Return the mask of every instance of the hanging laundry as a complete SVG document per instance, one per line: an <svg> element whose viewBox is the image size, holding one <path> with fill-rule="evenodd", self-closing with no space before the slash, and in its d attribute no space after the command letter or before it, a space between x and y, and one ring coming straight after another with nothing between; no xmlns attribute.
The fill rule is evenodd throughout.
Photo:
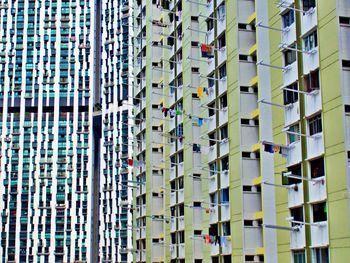
<svg viewBox="0 0 350 263"><path fill-rule="evenodd" d="M216 235L215 238L215 245L219 244L219 247L221 245L221 241L220 236Z"/></svg>
<svg viewBox="0 0 350 263"><path fill-rule="evenodd" d="M221 246L226 247L228 245L226 236L222 236L220 237L221 245Z"/></svg>
<svg viewBox="0 0 350 263"><path fill-rule="evenodd" d="M203 87L200 87L200 85L197 89L197 95L200 99L203 95Z"/></svg>
<svg viewBox="0 0 350 263"><path fill-rule="evenodd" d="M203 124L203 118L198 118L198 125L200 128Z"/></svg>
<svg viewBox="0 0 350 263"><path fill-rule="evenodd" d="M206 234L204 235L205 243L210 244L210 238L209 234Z"/></svg>
<svg viewBox="0 0 350 263"><path fill-rule="evenodd" d="M201 51L202 57L209 58L213 58L214 56L214 50L213 46L206 44L201 44Z"/></svg>
<svg viewBox="0 0 350 263"><path fill-rule="evenodd" d="M210 213L210 209L208 208L206 208L205 211L208 215Z"/></svg>
<svg viewBox="0 0 350 263"><path fill-rule="evenodd" d="M174 118L176 115L176 111L172 109L169 109L169 114L171 118Z"/></svg>
<svg viewBox="0 0 350 263"><path fill-rule="evenodd" d="M279 145L274 145L273 148L274 153L279 153L281 148Z"/></svg>
<svg viewBox="0 0 350 263"><path fill-rule="evenodd" d="M274 145L266 144L264 146L264 150L265 152L274 153L273 146Z"/></svg>
<svg viewBox="0 0 350 263"><path fill-rule="evenodd" d="M182 112L180 110L176 110L176 114L177 116L182 115Z"/></svg>

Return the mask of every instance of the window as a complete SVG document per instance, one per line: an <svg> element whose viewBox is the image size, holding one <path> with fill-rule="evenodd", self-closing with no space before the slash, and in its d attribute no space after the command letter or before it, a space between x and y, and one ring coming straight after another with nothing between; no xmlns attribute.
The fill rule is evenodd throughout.
<svg viewBox="0 0 350 263"><path fill-rule="evenodd" d="M214 132L208 135L209 139L209 146L212 146L216 144L216 133L214 130Z"/></svg>
<svg viewBox="0 0 350 263"><path fill-rule="evenodd" d="M219 50L220 49L221 49L225 47L226 47L226 38L225 33L221 35L218 39Z"/></svg>
<svg viewBox="0 0 350 263"><path fill-rule="evenodd" d="M348 70L350 70L350 60L342 60L342 65L343 69Z"/></svg>
<svg viewBox="0 0 350 263"><path fill-rule="evenodd" d="M289 167L288 168L288 172L291 172L292 175L298 176L302 176L302 173L301 164L299 164ZM302 180L294 178L290 178L286 176L282 176L282 184L285 185L297 184L302 182Z"/></svg>
<svg viewBox="0 0 350 263"><path fill-rule="evenodd" d="M220 139L223 140L228 138L228 126L226 125L220 128Z"/></svg>
<svg viewBox="0 0 350 263"><path fill-rule="evenodd" d="M329 263L329 253L328 248L316 248L312 249L312 263Z"/></svg>
<svg viewBox="0 0 350 263"><path fill-rule="evenodd" d="M317 47L318 45L317 31L316 30L307 36L303 38L304 48L305 51L309 51Z"/></svg>
<svg viewBox="0 0 350 263"><path fill-rule="evenodd" d="M227 108L228 105L227 100L227 94L224 94L224 95L220 97L220 109L224 109Z"/></svg>
<svg viewBox="0 0 350 263"><path fill-rule="evenodd" d="M322 132L322 123L321 114L320 114L316 116L311 118L308 120L309 130L309 135L313 136L311 135L317 134Z"/></svg>
<svg viewBox="0 0 350 263"><path fill-rule="evenodd" d="M344 17L340 16L339 19L340 26L341 25L350 25L350 17Z"/></svg>
<svg viewBox="0 0 350 263"><path fill-rule="evenodd" d="M206 20L207 26L207 31L209 31L213 30L214 26L214 21L212 17L213 16L209 17L207 21Z"/></svg>
<svg viewBox="0 0 350 263"><path fill-rule="evenodd" d="M294 251L292 252L293 258L293 263L306 263L305 256L305 252L304 250L300 250L298 251Z"/></svg>
<svg viewBox="0 0 350 263"><path fill-rule="evenodd" d="M221 66L219 70L219 78L222 79L226 77L227 76L226 69L226 64L222 66Z"/></svg>
<svg viewBox="0 0 350 263"><path fill-rule="evenodd" d="M316 0L302 0L303 11L304 10L306 12L310 10L311 8L315 8L316 6Z"/></svg>
<svg viewBox="0 0 350 263"><path fill-rule="evenodd" d="M306 75L304 75L304 87L305 91L310 92L314 90L316 90L320 89L319 75L319 71L318 69Z"/></svg>
<svg viewBox="0 0 350 263"><path fill-rule="evenodd" d="M217 9L217 15L219 20L223 20L225 17L225 4L221 4Z"/></svg>
<svg viewBox="0 0 350 263"><path fill-rule="evenodd" d="M229 169L229 157L227 156L221 159L221 171L228 171Z"/></svg>
<svg viewBox="0 0 350 263"><path fill-rule="evenodd" d="M326 202L320 202L322 203L313 204L312 207L313 222L322 222L327 221L327 207Z"/></svg>
<svg viewBox="0 0 350 263"><path fill-rule="evenodd" d="M214 163L209 164L209 171L210 169L209 174L211 176L218 174L217 173L217 167L216 162L212 162Z"/></svg>
<svg viewBox="0 0 350 263"><path fill-rule="evenodd" d="M290 209L290 214L292 218L293 216L293 220L296 221L303 222L304 220L303 211L303 207L297 207L299 208L294 208ZM294 223L292 223L292 226L296 226L300 224Z"/></svg>
<svg viewBox="0 0 350 263"><path fill-rule="evenodd" d="M292 133L287 133L287 138L288 144L290 144L296 142L300 140L300 136L296 134L299 134L300 132L300 128L299 123L291 126L290 125L289 131Z"/></svg>
<svg viewBox="0 0 350 263"><path fill-rule="evenodd" d="M291 26L294 23L295 19L294 14L294 10L290 9L288 9L288 11L282 15L283 27L284 28Z"/></svg>
<svg viewBox="0 0 350 263"><path fill-rule="evenodd" d="M283 52L284 58L284 65L287 66L295 62L296 60L296 52L297 51L288 49ZM294 49L295 47L295 45L290 46L291 49Z"/></svg>
<svg viewBox="0 0 350 263"><path fill-rule="evenodd" d="M222 232L223 236L229 236L231 235L230 228L230 221L226 221L228 222L223 222L222 225L222 230L223 230Z"/></svg>
<svg viewBox="0 0 350 263"><path fill-rule="evenodd" d="M310 162L310 166L311 178L316 178L321 177L325 175L324 166L324 158L322 157L311 161Z"/></svg>
<svg viewBox="0 0 350 263"><path fill-rule="evenodd" d="M230 199L229 201L229 188L224 188L226 189L221 189L220 194L221 199L221 203L229 203Z"/></svg>
<svg viewBox="0 0 350 263"><path fill-rule="evenodd" d="M293 90L298 91L298 86L297 82L288 86L283 89L284 103L284 105L286 105L294 103L298 101L298 92L294 92Z"/></svg>

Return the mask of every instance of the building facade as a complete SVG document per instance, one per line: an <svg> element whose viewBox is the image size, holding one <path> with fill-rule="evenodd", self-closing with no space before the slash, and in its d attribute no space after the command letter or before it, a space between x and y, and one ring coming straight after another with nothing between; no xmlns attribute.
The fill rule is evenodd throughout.
<svg viewBox="0 0 350 263"><path fill-rule="evenodd" d="M133 31L132 24L132 3L128 1L112 1L101 1L101 43L102 47L101 60L101 98L102 134L100 157L99 186L100 190L99 223L99 262L132 262L132 256L132 191L136 185L132 183L132 167L128 165L128 160L132 158L131 153L133 148L132 125L132 83L133 79L132 72L132 35Z"/></svg>
<svg viewBox="0 0 350 263"><path fill-rule="evenodd" d="M349 56L348 47L349 4L345 1L323 1L305 0L284 2L244 0L228 1L221 0L161 1L137 0L135 4L135 80L134 95L136 104L134 137L142 144L135 150L134 159L145 164L134 169L134 176L141 186L135 191L134 240L136 262L299 262L337 262L348 258L349 220L349 173L348 80Z"/></svg>
<svg viewBox="0 0 350 263"><path fill-rule="evenodd" d="M131 230L123 231L124 227L131 224L131 188L126 184L131 178L131 168L118 162L127 163L132 147L125 146L132 137L130 120L131 112L129 97L131 84L129 56L131 39L129 1L31 1L0 1L1 40L0 49L1 160L1 175L0 184L2 197L0 202L1 218L1 243L0 256L2 262L109 262L131 262Z"/></svg>

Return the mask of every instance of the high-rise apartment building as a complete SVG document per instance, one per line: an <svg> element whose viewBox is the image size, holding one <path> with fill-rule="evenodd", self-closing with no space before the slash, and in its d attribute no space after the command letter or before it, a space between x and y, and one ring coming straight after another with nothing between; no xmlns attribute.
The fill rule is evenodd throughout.
<svg viewBox="0 0 350 263"><path fill-rule="evenodd" d="M131 188L127 185L132 173L126 162L132 149L128 141L132 136L129 118L131 111L129 99L131 83L129 48L132 35L128 1L85 1L49 0L45 1L3 0L0 4L1 41L0 46L1 170L0 188L1 194L0 208L1 212L1 262L109 262L131 262L131 230L123 231L131 222Z"/></svg>
<svg viewBox="0 0 350 263"><path fill-rule="evenodd" d="M132 10L132 3L128 1L120 1L110 0L100 2L101 18L101 68L101 94L102 134L100 158L100 174L99 179L100 195L99 200L100 204L99 225L99 262L132 262L132 256L132 190L137 186L132 181L131 168L128 164L128 160L133 158L130 154L133 148L132 127L132 83L133 79L131 66L133 62L132 55L133 50L132 43Z"/></svg>
<svg viewBox="0 0 350 263"><path fill-rule="evenodd" d="M334 1L300 0L296 1L212 0L168 0L158 1L136 0L135 4L135 84L134 93L136 105L134 135L140 146L135 151L134 160L146 163L133 170L140 187L135 191L134 236L135 262L311 262L316 263L343 261L348 257L349 223L349 99L349 80L347 73L349 68L348 31L350 12L348 1Z"/></svg>

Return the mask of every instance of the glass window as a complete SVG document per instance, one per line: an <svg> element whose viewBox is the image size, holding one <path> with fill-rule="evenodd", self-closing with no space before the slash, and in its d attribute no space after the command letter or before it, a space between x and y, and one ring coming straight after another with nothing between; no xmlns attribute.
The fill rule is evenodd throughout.
<svg viewBox="0 0 350 263"><path fill-rule="evenodd" d="M309 51L317 47L318 45L318 41L317 32L316 30L312 32L312 33L307 36L303 38L304 45L304 49L305 51Z"/></svg>
<svg viewBox="0 0 350 263"><path fill-rule="evenodd" d="M290 144L294 142L296 142L300 140L300 136L298 135L300 132L300 128L299 123L291 126L290 125L289 131L292 133L287 133L287 136L288 144Z"/></svg>
<svg viewBox="0 0 350 263"><path fill-rule="evenodd" d="M306 12L310 10L311 8L315 8L316 6L316 0L302 0L303 11L304 10Z"/></svg>
<svg viewBox="0 0 350 263"><path fill-rule="evenodd" d="M319 74L319 69L316 70L306 75L304 75L304 87L305 91L310 92L314 90L316 90L320 89Z"/></svg>
<svg viewBox="0 0 350 263"><path fill-rule="evenodd" d="M284 58L284 65L287 66L295 62L296 60L296 51L294 50L290 50L293 49L295 49L295 45L293 45L289 47L292 49L287 49L283 52Z"/></svg>
<svg viewBox="0 0 350 263"><path fill-rule="evenodd" d="M290 9L288 9L288 11L282 15L283 27L284 28L288 27L294 23L295 19L294 14L294 10Z"/></svg>
<svg viewBox="0 0 350 263"><path fill-rule="evenodd" d="M312 249L312 263L329 263L329 252L328 248L316 248Z"/></svg>
<svg viewBox="0 0 350 263"><path fill-rule="evenodd" d="M320 203L312 204L312 208L313 222L322 222L327 221L327 207L326 202L322 202Z"/></svg>
<svg viewBox="0 0 350 263"><path fill-rule="evenodd" d="M293 256L293 263L306 263L305 255L305 251L303 250L299 250L301 251L294 251L292 252Z"/></svg>
<svg viewBox="0 0 350 263"><path fill-rule="evenodd" d="M285 87L284 91L283 89L284 101L284 105L286 105L294 103L298 101L298 92L294 92L293 90L297 91L298 90L298 86L297 82Z"/></svg>
<svg viewBox="0 0 350 263"><path fill-rule="evenodd" d="M311 178L315 178L324 176L325 175L324 166L324 158L322 157L311 161L310 160L310 164Z"/></svg>
<svg viewBox="0 0 350 263"><path fill-rule="evenodd" d="M227 75L226 68L226 64L222 66L219 70L219 75L220 79L222 79L226 77Z"/></svg>
<svg viewBox="0 0 350 263"><path fill-rule="evenodd" d="M308 120L309 128L309 135L311 135L311 136L315 134L323 132L322 131L322 123L321 114L320 114L316 116L311 118Z"/></svg>

